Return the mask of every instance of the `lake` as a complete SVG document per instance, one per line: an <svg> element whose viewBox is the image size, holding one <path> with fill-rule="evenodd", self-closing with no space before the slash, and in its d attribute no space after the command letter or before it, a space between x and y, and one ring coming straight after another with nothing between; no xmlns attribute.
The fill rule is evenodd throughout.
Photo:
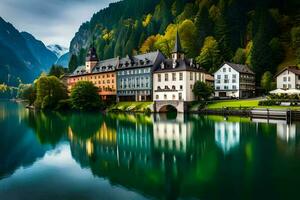
<svg viewBox="0 0 300 200"><path fill-rule="evenodd" d="M25 109L22 104L4 101L0 101L0 200L9 200L27 199L34 200L66 200L127 199L131 200L148 199L299 199L300 163L300 123L287 124L283 122L267 122L252 121L248 118L175 114L161 115L145 115L82 113L35 112Z"/></svg>

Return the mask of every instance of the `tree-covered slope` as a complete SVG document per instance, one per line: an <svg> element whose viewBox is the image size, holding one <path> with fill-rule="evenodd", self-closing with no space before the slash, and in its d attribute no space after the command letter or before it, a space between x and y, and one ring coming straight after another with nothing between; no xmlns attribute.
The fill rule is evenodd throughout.
<svg viewBox="0 0 300 200"><path fill-rule="evenodd" d="M274 75L278 68L285 64L300 64L300 1L295 0L179 0L124 0L113 4L95 14L90 21L83 24L71 42L70 47L70 52L77 55L79 64L83 64L87 48L94 43L101 59L129 54L142 53L159 49L168 57L174 43L175 31L179 30L183 47L188 56L193 58L206 69L212 72L224 61L230 61L243 64L248 64L257 73L257 83L264 72L269 71Z"/></svg>

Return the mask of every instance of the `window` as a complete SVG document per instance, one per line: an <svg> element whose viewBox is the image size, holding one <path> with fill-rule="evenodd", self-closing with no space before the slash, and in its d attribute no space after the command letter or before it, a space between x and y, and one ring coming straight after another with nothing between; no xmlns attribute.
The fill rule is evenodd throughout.
<svg viewBox="0 0 300 200"><path fill-rule="evenodd" d="M193 89L193 85L190 85L190 89Z"/></svg>
<svg viewBox="0 0 300 200"><path fill-rule="evenodd" d="M183 79L183 73L179 73L179 80L182 81Z"/></svg>
<svg viewBox="0 0 300 200"><path fill-rule="evenodd" d="M174 101L176 97L175 96L175 95L172 96L173 98Z"/></svg>
<svg viewBox="0 0 300 200"><path fill-rule="evenodd" d="M165 93L164 97L165 101L167 99L167 95Z"/></svg>
<svg viewBox="0 0 300 200"><path fill-rule="evenodd" d="M233 85L232 88L234 90L236 90L236 85Z"/></svg>
<svg viewBox="0 0 300 200"><path fill-rule="evenodd" d="M176 73L172 73L172 81L176 81Z"/></svg>
<svg viewBox="0 0 300 200"><path fill-rule="evenodd" d="M232 83L236 83L236 79L232 79Z"/></svg>
<svg viewBox="0 0 300 200"><path fill-rule="evenodd" d="M184 89L183 88L182 84L181 86L180 84L180 90Z"/></svg>
<svg viewBox="0 0 300 200"><path fill-rule="evenodd" d="M165 81L168 81L168 74L165 74Z"/></svg>
<svg viewBox="0 0 300 200"><path fill-rule="evenodd" d="M231 76L233 77L231 78L236 79L236 75L235 74Z"/></svg>
<svg viewBox="0 0 300 200"><path fill-rule="evenodd" d="M182 100L182 93L179 93L179 100Z"/></svg>
<svg viewBox="0 0 300 200"><path fill-rule="evenodd" d="M193 72L190 72L190 79L192 82L193 78Z"/></svg>
<svg viewBox="0 0 300 200"><path fill-rule="evenodd" d="M220 90L220 86L218 86L217 85L216 90Z"/></svg>
<svg viewBox="0 0 300 200"><path fill-rule="evenodd" d="M291 81L291 77L288 77L288 81L290 82Z"/></svg>
<svg viewBox="0 0 300 200"><path fill-rule="evenodd" d="M173 84L172 89L172 90L176 90L176 88Z"/></svg>
<svg viewBox="0 0 300 200"><path fill-rule="evenodd" d="M289 85L288 83L288 88L291 89L292 88L290 83Z"/></svg>
<svg viewBox="0 0 300 200"><path fill-rule="evenodd" d="M224 89L227 90L228 90L228 86L224 86Z"/></svg>
<svg viewBox="0 0 300 200"><path fill-rule="evenodd" d="M226 68L223 68L223 72L226 72Z"/></svg>
<svg viewBox="0 0 300 200"><path fill-rule="evenodd" d="M158 74L158 82L161 82L161 74Z"/></svg>
<svg viewBox="0 0 300 200"><path fill-rule="evenodd" d="M287 81L287 77L283 77L283 81L286 82Z"/></svg>
<svg viewBox="0 0 300 200"><path fill-rule="evenodd" d="M156 99L159 99L159 95L156 95Z"/></svg>
<svg viewBox="0 0 300 200"><path fill-rule="evenodd" d="M221 81L222 80L218 79L217 78L216 83L221 83Z"/></svg>
<svg viewBox="0 0 300 200"><path fill-rule="evenodd" d="M217 79L221 79L221 75L217 75Z"/></svg>
<svg viewBox="0 0 300 200"><path fill-rule="evenodd" d="M230 71L228 72L231 72L231 68L227 69Z"/></svg>
<svg viewBox="0 0 300 200"><path fill-rule="evenodd" d="M225 75L225 79L228 79L228 75Z"/></svg>

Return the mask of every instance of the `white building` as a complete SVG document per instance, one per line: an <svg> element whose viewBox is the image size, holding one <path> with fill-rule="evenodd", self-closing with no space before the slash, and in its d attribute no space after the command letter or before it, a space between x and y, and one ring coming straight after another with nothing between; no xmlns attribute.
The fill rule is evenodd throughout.
<svg viewBox="0 0 300 200"><path fill-rule="evenodd" d="M253 97L255 94L255 73L251 70L250 70L248 66L244 65L236 64L226 62L214 73L215 85L214 83L215 91L215 95L216 97L225 98L246 98Z"/></svg>
<svg viewBox="0 0 300 200"><path fill-rule="evenodd" d="M186 59L181 47L180 41L178 32L176 36L175 46L172 53L172 59L166 59L160 64L159 68L154 71L153 78L153 96L157 113L166 111L166 107L170 105L176 108L178 112L185 112L186 108L186 103L196 100L192 91L195 83L199 80L205 82L206 78L206 72L194 63L192 59Z"/></svg>
<svg viewBox="0 0 300 200"><path fill-rule="evenodd" d="M294 66L295 67L287 67L282 70L276 75L277 83L277 89L300 89L300 70L298 67Z"/></svg>

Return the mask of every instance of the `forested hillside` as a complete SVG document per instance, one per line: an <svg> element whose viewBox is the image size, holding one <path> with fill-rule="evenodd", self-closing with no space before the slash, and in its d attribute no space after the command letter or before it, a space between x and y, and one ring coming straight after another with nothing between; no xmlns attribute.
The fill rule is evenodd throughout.
<svg viewBox="0 0 300 200"><path fill-rule="evenodd" d="M113 4L95 14L90 21L83 24L71 42L70 49L71 53L76 55L72 59L77 59L77 64L83 64L86 51L90 44L95 43L100 59L152 51L159 49L168 57L173 46L176 30L178 29L182 41L182 45L187 55L193 58L211 73L224 61L230 61L243 64L247 64L257 73L257 83L265 71L269 71L274 75L279 68L288 65L300 64L300 0L294 0L178 0L125 0Z"/></svg>

